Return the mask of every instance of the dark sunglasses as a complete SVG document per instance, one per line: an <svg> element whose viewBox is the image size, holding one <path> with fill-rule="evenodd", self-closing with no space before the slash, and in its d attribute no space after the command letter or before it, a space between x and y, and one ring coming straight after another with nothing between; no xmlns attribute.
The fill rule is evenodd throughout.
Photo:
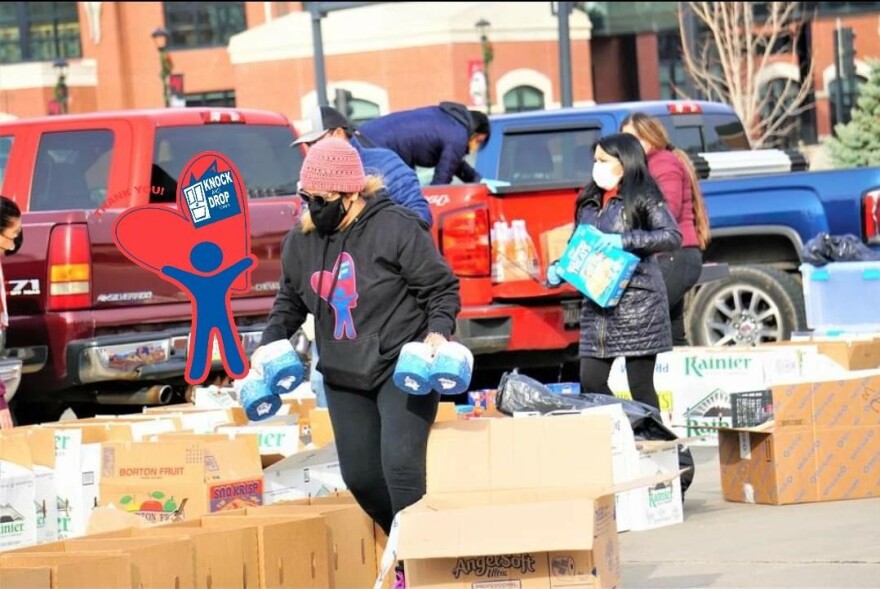
<svg viewBox="0 0 880 589"><path fill-rule="evenodd" d="M306 203L316 202L318 204L323 206L327 201L326 195L318 195L312 194L302 189L297 190L297 195Z"/></svg>

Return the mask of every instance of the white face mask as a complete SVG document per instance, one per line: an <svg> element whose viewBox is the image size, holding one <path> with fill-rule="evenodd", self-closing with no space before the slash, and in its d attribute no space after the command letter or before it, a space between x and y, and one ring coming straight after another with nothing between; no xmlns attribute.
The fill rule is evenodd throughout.
<svg viewBox="0 0 880 589"><path fill-rule="evenodd" d="M599 187L605 190L609 190L617 186L621 180L622 176L614 172L615 162L594 162L592 173L593 180Z"/></svg>

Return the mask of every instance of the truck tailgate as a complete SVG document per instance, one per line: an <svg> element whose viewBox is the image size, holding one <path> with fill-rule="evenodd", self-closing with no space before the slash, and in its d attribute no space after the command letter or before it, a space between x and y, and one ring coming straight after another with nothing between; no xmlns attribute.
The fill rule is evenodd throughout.
<svg viewBox="0 0 880 589"><path fill-rule="evenodd" d="M551 298L558 298L577 292L569 286L551 289L544 287L547 265L560 257L573 229L575 202L579 187L545 187L537 186L500 188L491 200L493 227L496 233L493 243L493 263L501 268L501 272L495 272L493 283L493 299L504 301ZM517 247L523 247L519 241L506 240L506 244L498 238L499 222L503 231L510 231L521 220L534 248L533 253L517 251Z"/></svg>
<svg viewBox="0 0 880 589"><path fill-rule="evenodd" d="M7 301L10 316L37 315L44 313L49 290L48 275L48 254L51 235L54 227L79 224L85 226L88 215L85 211L48 211L44 212L24 212L22 218L22 224L24 240L21 249L13 256L3 259L3 273L7 291Z"/></svg>

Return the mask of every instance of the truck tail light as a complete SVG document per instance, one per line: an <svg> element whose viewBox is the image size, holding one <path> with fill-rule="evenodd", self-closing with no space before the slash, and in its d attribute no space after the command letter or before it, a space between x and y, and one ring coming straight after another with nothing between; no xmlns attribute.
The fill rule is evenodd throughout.
<svg viewBox="0 0 880 589"><path fill-rule="evenodd" d="M866 194L863 199L863 225L866 242L870 244L880 244L880 188Z"/></svg>
<svg viewBox="0 0 880 589"><path fill-rule="evenodd" d="M90 242L86 225L67 225L54 228L51 233L48 264L48 290L47 309L51 311L71 310L91 307L91 275Z"/></svg>
<svg viewBox="0 0 880 589"><path fill-rule="evenodd" d="M455 274L464 277L488 277L491 273L491 253L489 235L489 217L488 208L480 207L451 212L442 216L439 237L441 251L446 258Z"/></svg>
<svg viewBox="0 0 880 589"><path fill-rule="evenodd" d="M668 113L673 114L701 114L702 111L700 105L695 103L681 102L676 102L667 104Z"/></svg>

